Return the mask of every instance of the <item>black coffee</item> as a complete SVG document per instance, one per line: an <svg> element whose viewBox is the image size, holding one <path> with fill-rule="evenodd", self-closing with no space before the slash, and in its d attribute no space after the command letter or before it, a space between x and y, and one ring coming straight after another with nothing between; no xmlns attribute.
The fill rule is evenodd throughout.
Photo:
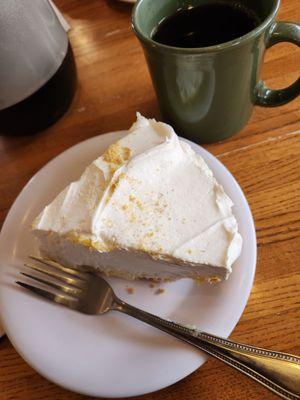
<svg viewBox="0 0 300 400"><path fill-rule="evenodd" d="M239 2L229 2L221 1L186 9L180 9L175 13L163 20L154 31L151 38L155 41L169 46L187 48L206 47L216 45L233 40L246 34L257 27L260 23L258 16L251 10L247 8Z"/></svg>

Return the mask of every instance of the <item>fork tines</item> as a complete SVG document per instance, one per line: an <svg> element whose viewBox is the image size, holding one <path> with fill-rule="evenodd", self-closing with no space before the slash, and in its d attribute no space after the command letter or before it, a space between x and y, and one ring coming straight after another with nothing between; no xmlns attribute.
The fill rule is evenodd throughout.
<svg viewBox="0 0 300 400"><path fill-rule="evenodd" d="M86 285L87 273L83 270L78 270L72 267L66 267L53 260L35 256L28 257L35 262L33 263L24 263L25 267L39 274L40 276L33 275L26 272L19 272L24 276L41 284L55 289L56 293L50 292L42 288L20 281L15 282L22 287L40 296L72 308L76 308L76 304Z"/></svg>

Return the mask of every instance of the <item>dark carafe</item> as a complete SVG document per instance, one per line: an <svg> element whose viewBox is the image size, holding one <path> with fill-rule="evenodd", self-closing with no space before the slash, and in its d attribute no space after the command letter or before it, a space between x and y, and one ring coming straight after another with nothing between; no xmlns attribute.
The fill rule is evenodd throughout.
<svg viewBox="0 0 300 400"><path fill-rule="evenodd" d="M58 120L67 110L73 98L76 88L76 69L72 49L66 33L48 0L32 0L28 2L21 0L12 0L1 3L0 18L0 134L20 135L36 133L46 128Z"/></svg>

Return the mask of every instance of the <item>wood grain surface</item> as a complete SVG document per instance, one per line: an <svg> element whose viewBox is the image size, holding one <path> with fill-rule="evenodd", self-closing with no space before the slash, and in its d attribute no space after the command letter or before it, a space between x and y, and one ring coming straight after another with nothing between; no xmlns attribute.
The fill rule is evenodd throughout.
<svg viewBox="0 0 300 400"><path fill-rule="evenodd" d="M242 317L232 335L232 339L300 355L300 138L300 98L280 108L256 108L249 123L239 134L225 142L204 146L225 164L234 175L245 192L254 216L258 241L258 258L255 282L248 304ZM140 45L130 29L131 5L111 0L55 0L56 4L65 14L72 27L70 36L77 62L79 78L79 88L75 99L69 111L58 123L39 135L20 138L0 136L0 227L14 200L27 181L48 161L69 147L87 138L109 131L128 128L133 121L137 110L149 117L159 118L158 108ZM242 400L275 399L275 395L215 360L209 360L203 367L179 383L154 394L143 396L144 400L238 399ZM42 399L75 400L88 398L60 388L41 377L24 362L6 337L0 340L0 400L38 400ZM266 53L263 76L269 86L279 88L289 84L298 77L300 68L300 48L287 44L279 44ZM300 0L283 0L278 19L300 21Z"/></svg>

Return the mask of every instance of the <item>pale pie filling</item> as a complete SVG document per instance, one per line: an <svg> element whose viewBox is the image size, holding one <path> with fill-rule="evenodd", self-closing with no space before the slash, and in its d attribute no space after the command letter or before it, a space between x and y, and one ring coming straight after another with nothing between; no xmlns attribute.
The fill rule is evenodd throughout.
<svg viewBox="0 0 300 400"><path fill-rule="evenodd" d="M226 279L230 273L232 265L240 254L242 243L236 220L232 213L232 202L218 183L202 158L194 152L188 144L180 140L169 125L144 118L139 115L137 121L123 138L108 148L106 152L89 166L78 181L72 183L51 202L34 221L33 232L39 238L40 249L43 254L69 265L87 265L101 271L129 279L144 278L171 280L187 277L197 279L202 277L213 281Z"/></svg>

